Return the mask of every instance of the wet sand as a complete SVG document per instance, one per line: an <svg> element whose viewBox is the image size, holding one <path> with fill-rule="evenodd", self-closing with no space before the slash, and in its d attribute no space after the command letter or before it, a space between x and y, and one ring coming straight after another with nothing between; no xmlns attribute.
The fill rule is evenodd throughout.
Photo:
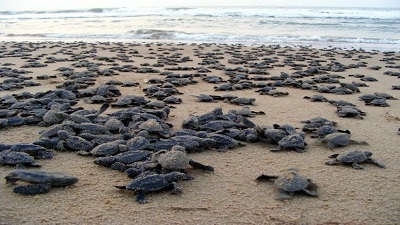
<svg viewBox="0 0 400 225"><path fill-rule="evenodd" d="M0 224L295 224L398 224L400 220L400 188L398 184L400 177L400 156L398 149L400 138L396 133L400 126L400 100L387 100L389 107L367 106L357 98L361 95L384 92L400 99L400 91L391 89L392 85L400 85L399 77L384 75L385 71L399 72L398 68L388 68L384 66L400 66L400 53L394 54L394 65L380 60L386 57L380 52L371 52L336 50L301 49L285 47L274 49L267 47L237 46L233 49L227 45L205 45L147 44L135 45L123 44L117 46L135 62L122 62L116 57L115 64L139 66L143 63L156 63L159 56L182 52L181 57L188 56L193 60L175 66L198 67L202 59L197 56L198 52L207 53L221 53L219 62L230 69L247 64L229 64L233 51L238 54L251 53L258 58L247 62L261 62L265 58L274 58L278 62L270 64L275 68L267 68L270 77L285 72L291 74L296 71L285 60L301 53L306 61L292 61L307 66L316 55L323 66L334 60L346 65L366 62L368 67L350 68L343 72L327 72L345 77L341 82L360 81L348 74L361 74L376 78L379 82L366 82L370 87L360 87L361 92L348 95L322 94L328 99L345 100L355 104L367 114L363 119L337 117L336 107L326 102L311 102L303 97L319 93L315 90L306 90L289 87L278 87L279 90L288 92L289 96L275 97L256 93L257 88L220 93L213 90L218 84L209 84L196 77L198 84L178 87L182 104L175 105L166 121L174 125L174 130L180 129L182 121L192 115L199 115L220 106L225 110L242 108L222 101L211 103L198 102L192 95L207 94L228 94L257 99L251 109L255 111L264 111L266 115L259 115L251 119L256 125L289 124L300 128L304 125L300 121L319 116L338 122L338 129L349 129L353 139L368 142L369 146L352 145L331 150L308 135L306 153L298 153L293 151L271 152L272 144L252 143L224 152L212 150L190 154L190 158L215 167L215 173L205 173L188 168L188 173L194 176L194 180L180 183L184 192L177 196L165 192L148 194L149 203L141 205L134 201L134 193L116 189L113 185L125 185L131 180L126 174L93 164L93 157L82 157L73 152L55 152L52 160L38 160L42 165L42 170L63 172L79 177L79 182L68 188L55 188L46 194L34 196L22 196L12 192L12 185L6 184L4 178L0 184ZM296 168L319 185L319 198L297 195L290 200L278 201L274 199L275 191L272 183L258 183L254 181L260 173L277 174L286 168ZM45 54L38 62L45 62L45 57L70 58L68 52L52 54L62 49L77 53L94 48L93 56L117 57L116 44L64 43L40 43L29 47L41 47L28 53L33 57ZM74 61L49 63L47 67L25 69L34 72L26 74L42 85L11 91L0 91L0 96L28 91L32 93L53 89L64 80L56 69L63 66L70 67ZM324 164L330 154L343 153L356 149L373 151L373 156L387 166L385 170L367 163L364 170L355 170L348 166L328 166ZM138 87L118 87L123 95L144 95L142 89L151 86L145 82L152 78L164 78L156 73L152 74L131 72L112 76L98 76L93 88L112 80L140 82ZM11 144L36 141L40 136L38 132L46 128L34 126L22 126L0 130L0 143ZM0 59L0 64L13 63L10 67L18 69L26 63L26 59L6 56ZM100 105L81 100L76 106L82 106L88 109L98 109ZM223 70L212 69L207 75L216 75L228 79ZM58 75L48 80L35 80L36 75ZM14 167L0 167L0 174L3 178ZM10 51L13 43L1 42L2 51ZM111 62L102 62L101 69L112 67ZM192 73L196 71L172 71L179 74ZM381 66L381 70L371 70L370 66ZM88 68L75 68L75 71L84 71ZM111 107L106 113L119 110ZM162 71L171 66L155 68ZM90 62L101 62L89 57ZM352 58L342 57L348 53ZM136 50L135 54L127 52ZM7 78L1 77L0 82Z"/></svg>

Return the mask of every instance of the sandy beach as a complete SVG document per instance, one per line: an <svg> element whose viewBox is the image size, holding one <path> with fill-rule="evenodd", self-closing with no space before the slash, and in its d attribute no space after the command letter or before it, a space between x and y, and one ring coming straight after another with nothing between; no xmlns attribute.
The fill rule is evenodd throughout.
<svg viewBox="0 0 400 225"><path fill-rule="evenodd" d="M112 98L116 100L128 95L144 96L143 89L152 86L148 81L155 78L166 79L160 73L168 71L178 74L202 74L192 77L197 83L174 87L180 91L181 104L173 104L166 122L173 125L172 131L180 130L183 121L192 116L198 116L221 106L224 113L242 107L225 101L199 102L195 96L202 94L217 95L229 94L246 98L255 98L254 104L248 106L251 110L266 112L249 119L260 127L289 124L301 130L304 125L303 121L319 116L337 122L337 129L350 130L352 139L366 142L370 145L352 145L331 149L307 133L305 139L307 145L303 154L290 150L270 152L274 145L262 142L250 143L222 152L212 149L189 154L190 158L215 168L215 173L207 173L187 167L188 174L193 176L195 180L178 182L184 192L180 195L171 195L169 191L146 194L150 203L137 204L134 192L116 189L114 185L126 185L132 180L124 173L94 164L92 156L81 156L72 151L64 152L53 150L54 158L37 160L43 167L29 169L62 172L79 177L79 182L67 188L53 188L49 193L32 196L24 196L13 193L13 185L7 184L3 178L16 167L0 166L0 224L372 224L400 224L400 156L398 152L400 137L397 133L400 126L400 100L386 100L388 107L365 105L358 96L383 92L400 99L400 91L391 88L395 85L400 85L400 76L383 74L388 71L400 73L400 53L388 53L373 51L266 46L252 46L213 44L124 43L48 42L33 43L0 42L0 67L31 71L23 75L40 85L0 91L0 97L25 92L33 93L54 90L68 79L56 70L61 67L74 68L74 73L89 71L88 67L78 67L71 65L86 59L89 63L100 63L95 67L95 72L117 66L131 65L139 68L152 68L159 71L154 73L123 72L114 70L118 75L94 77L94 84L85 89L94 89L112 80L124 82L138 82L137 86L125 87L115 85L123 95ZM253 83L271 83L275 81L270 77L280 76L282 71L297 81L311 80L323 75L340 75L339 81L343 83L363 82L369 87L359 87L360 91L344 95L329 93L319 93L318 90L297 88L287 85L276 89L289 94L277 97L259 94L256 87L241 90L215 91L214 87L227 83L207 83L202 79L207 76L218 76L228 82L227 69L241 67L252 70L263 61L265 66L259 69L269 74L254 74L238 72L252 78L259 75L268 79L262 81L246 80ZM296 195L291 199L282 201L275 200L275 189L273 183L259 183L254 180L261 174L278 174L287 168L297 168L303 175L312 179L318 186L319 197ZM363 164L364 170L356 170L349 166L325 166L329 156L336 153L342 154L353 150L372 151L372 157L386 165L386 170L371 164ZM0 144L32 143L40 138L39 132L47 127L22 125L13 127L8 126L0 130ZM345 100L354 104L367 114L362 118L339 117L336 113L336 107L326 102L313 102L303 97L320 94L330 100ZM99 109L102 104L89 104L89 97L82 97L74 107L82 107L86 109ZM159 67L153 65L167 57L178 60L187 57L191 60ZM307 71L313 65L320 73L301 76L294 72ZM32 60L47 66L41 67L20 68ZM354 73L378 79L373 82L360 80ZM344 71L332 71L333 65L344 65ZM118 111L122 108L110 107L103 115ZM337 83L316 83L315 86L330 85L341 86ZM36 76L49 75L50 79L42 80ZM200 67L206 68L211 72L198 72ZM177 67L187 67L187 70L170 70ZM0 84L10 77L0 76ZM49 57L55 57L54 62L47 62ZM146 100L156 100L145 95Z"/></svg>

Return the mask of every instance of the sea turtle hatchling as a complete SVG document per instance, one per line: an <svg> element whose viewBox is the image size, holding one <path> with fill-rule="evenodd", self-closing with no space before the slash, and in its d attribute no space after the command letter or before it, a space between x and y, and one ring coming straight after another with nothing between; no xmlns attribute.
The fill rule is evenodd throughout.
<svg viewBox="0 0 400 225"><path fill-rule="evenodd" d="M26 170L12 170L5 178L7 183L13 184L19 180L32 184L24 186L18 186L13 189L14 193L25 195L31 195L42 194L46 193L50 191L52 187L64 187L72 185L79 181L77 177L57 172L36 171Z"/></svg>
<svg viewBox="0 0 400 225"><path fill-rule="evenodd" d="M173 189L172 194L180 194L182 191L180 187L175 183L180 180L187 180L192 179L190 176L180 172L171 172L166 174L155 174L145 175L141 176L141 175L137 176L130 184L121 186L115 186L116 188L123 189L131 190L135 191L137 195L136 198L136 202L143 204L148 202L145 197L145 192L152 192L164 190L169 189Z"/></svg>
<svg viewBox="0 0 400 225"><path fill-rule="evenodd" d="M274 185L277 189L277 193L276 198L278 200L284 200L292 198L295 193L303 193L310 196L314 197L318 197L318 191L317 193L318 186L310 179L303 176L299 174L297 169L289 169L284 171L280 176L272 175L266 175L262 174L255 180L260 181L265 181L274 180Z"/></svg>
<svg viewBox="0 0 400 225"><path fill-rule="evenodd" d="M367 145L368 145L368 143L363 141L360 142L350 139L351 135L349 133L345 133L335 132L337 133L332 133L327 135L323 138L321 140L322 143L326 143L328 147L332 149L338 147L342 147L346 146L350 144Z"/></svg>
<svg viewBox="0 0 400 225"><path fill-rule="evenodd" d="M14 151L7 149L9 150L6 150L0 151L0 166L13 166L20 167L29 166L36 167L40 167L41 165L35 161L34 157L24 152L18 152Z"/></svg>
<svg viewBox="0 0 400 225"><path fill-rule="evenodd" d="M296 133L297 134L293 134L286 136L283 138L278 142L278 146L275 148L269 150L272 151L280 151L286 149L292 149L296 151L297 152L301 153L306 151L305 148L307 145L307 144L304 139L304 135Z"/></svg>
<svg viewBox="0 0 400 225"><path fill-rule="evenodd" d="M389 105L390 104L386 103L386 99L384 98L378 98L376 99L375 99L369 102L366 102L365 105L379 106L382 107L388 107Z"/></svg>
<svg viewBox="0 0 400 225"><path fill-rule="evenodd" d="M236 98L229 100L229 103L239 105L253 105L256 99L254 98L245 98L239 97L241 98Z"/></svg>
<svg viewBox="0 0 400 225"><path fill-rule="evenodd" d="M308 99L312 102L326 102L329 100L322 95L313 95L311 96L304 96L303 99Z"/></svg>
<svg viewBox="0 0 400 225"><path fill-rule="evenodd" d="M214 168L211 166L207 166L193 160L188 157L184 147L176 145L176 146L171 147L173 148L169 151L161 150L155 153L154 156L155 160L161 165L161 167L168 170L185 172L186 167L189 165L196 169L201 169L199 170L210 172L214 172Z"/></svg>
<svg viewBox="0 0 400 225"><path fill-rule="evenodd" d="M201 94L197 96L195 95L191 95L194 97L196 97L198 102L213 102L214 100L215 99L211 96L206 94Z"/></svg>
<svg viewBox="0 0 400 225"><path fill-rule="evenodd" d="M346 164L350 164L354 169L365 169L358 163L362 163L364 162L373 164L382 168L386 168L387 167L383 164L371 158L372 152L367 151L363 151L356 150L343 154L334 154L330 156L329 157L329 158L333 158L333 160L325 162L325 164L330 165Z"/></svg>

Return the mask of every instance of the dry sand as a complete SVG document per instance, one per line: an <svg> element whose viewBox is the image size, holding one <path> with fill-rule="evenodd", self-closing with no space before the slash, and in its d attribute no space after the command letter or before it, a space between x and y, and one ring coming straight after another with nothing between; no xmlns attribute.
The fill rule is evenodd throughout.
<svg viewBox="0 0 400 225"><path fill-rule="evenodd" d="M358 98L361 94L384 92L400 98L399 90L391 90L391 85L400 85L400 80L394 76L382 75L387 70L399 72L399 69L386 68L382 53L372 54L354 51L351 58L344 58L341 51L326 51L313 49L301 52L309 59L316 56L330 64L333 59L346 65L366 61L367 66L336 73L345 77L344 82L359 80L348 75L357 73L377 78L380 82L368 82L369 87L362 87L361 92L349 95L323 94L329 99L347 100L354 103L367 113L364 119L340 118L335 113L336 108L328 103L317 103L306 100L302 96L317 94L315 90L305 90L283 87L278 89L289 92L289 96L275 97L254 93L256 89L228 92L241 97L256 97L255 105L250 109L267 113L251 119L258 125L287 124L302 127L300 121L319 116L338 122L338 128L351 130L353 139L367 141L370 146L352 146L331 150L307 136L307 152L299 153L292 151L270 152L271 144L251 143L224 153L210 150L190 155L193 159L215 167L215 174L188 169L195 179L189 182L180 182L184 192L179 197L166 192L148 194L150 203L141 205L134 202L134 193L115 189L114 185L127 184L130 180L125 174L93 164L93 157L83 157L71 152L54 152L55 156L53 160L40 160L43 170L64 172L79 177L80 181L71 187L54 189L46 194L34 196L22 196L12 192L12 187L3 180L0 184L0 224L400 224L400 156L399 152L400 138L396 133L400 126L400 100L388 100L390 107L365 106ZM301 173L313 179L319 186L319 198L298 195L287 201L274 200L274 188L272 183L256 183L255 178L262 173L276 174L285 169L294 167L299 169ZM174 108L166 121L173 124L175 130L179 129L182 121L192 115L198 115L221 106L225 110L241 108L224 102L210 103L195 102L194 96L201 93L220 94L213 90L214 85L203 82L200 78L195 78L200 83L177 88L182 92L183 103ZM364 170L355 170L348 166L328 166L324 164L330 154L347 152L354 149L369 150L374 153L373 157L386 164L386 170L367 163ZM169 48L175 46L183 49L175 51L194 60L178 65L197 67L201 59L195 56L194 49L199 47L187 45L135 46L126 44L120 47L129 50L136 50L145 57L132 57L133 63L124 63L116 60L120 65L131 64L138 66L144 62L155 63L157 59L150 59L145 56L156 56L168 50L157 51L158 47ZM24 126L0 130L0 143L32 142L40 137L38 133L44 127ZM120 73L120 75L109 77L98 77L95 87L111 79L140 82L141 87L119 87L123 95L143 95L142 88L149 86L144 80L160 77L156 74ZM82 50L83 43L59 43L61 47L48 48L55 43L44 43L37 45L43 47L31 52L32 57L45 53L49 56L63 47L74 52L92 49L92 44L86 44L87 48ZM34 92L54 89L62 77L41 81L42 85L14 91L1 91L0 96L27 91ZM54 70L64 65L70 67L73 62L57 62L42 68L28 68L32 77L44 74L53 75L59 72ZM271 55L258 55L259 61L265 57L278 57L280 64L284 64L284 59L300 52L295 48L280 48ZM95 44L98 56L116 56L117 52L109 50L116 45ZM19 57L0 58L0 63L16 63L12 67L18 69L27 62ZM267 70L273 75L279 75L282 70L290 74L295 71L288 65ZM201 52L226 51L227 46L204 46ZM232 65L227 62L232 56L226 53L220 63L232 68L244 65ZM3 178L13 167L0 167L0 174ZM211 74L227 78L223 71L211 69ZM85 104L82 100L79 105L96 110L100 105ZM11 44L2 42L3 50L10 50ZM253 51L251 47L242 46L238 51ZM367 67L382 65L382 70L372 70ZM400 66L399 58L400 54L396 53L395 65ZM56 54L55 57L68 58L68 54ZM99 68L110 68L110 62ZM308 65L308 60L295 63ZM323 56L326 52L331 52L333 56ZM373 58L358 59L360 55ZM180 74L192 72L175 71ZM83 67L75 71L85 71ZM116 111L110 108L107 112Z"/></svg>

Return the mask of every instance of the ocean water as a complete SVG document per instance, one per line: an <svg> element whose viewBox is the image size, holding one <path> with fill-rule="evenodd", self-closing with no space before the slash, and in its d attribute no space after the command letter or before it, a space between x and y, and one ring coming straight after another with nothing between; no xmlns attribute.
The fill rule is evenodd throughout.
<svg viewBox="0 0 400 225"><path fill-rule="evenodd" d="M388 51L400 51L400 9L366 8L265 7L192 7L190 8L98 8L78 10L38 11L0 11L0 41L81 41L150 42L169 42L200 43L204 42L221 43L237 43L249 45L260 45L279 44L283 46L304 45L320 48L333 47Z"/></svg>

